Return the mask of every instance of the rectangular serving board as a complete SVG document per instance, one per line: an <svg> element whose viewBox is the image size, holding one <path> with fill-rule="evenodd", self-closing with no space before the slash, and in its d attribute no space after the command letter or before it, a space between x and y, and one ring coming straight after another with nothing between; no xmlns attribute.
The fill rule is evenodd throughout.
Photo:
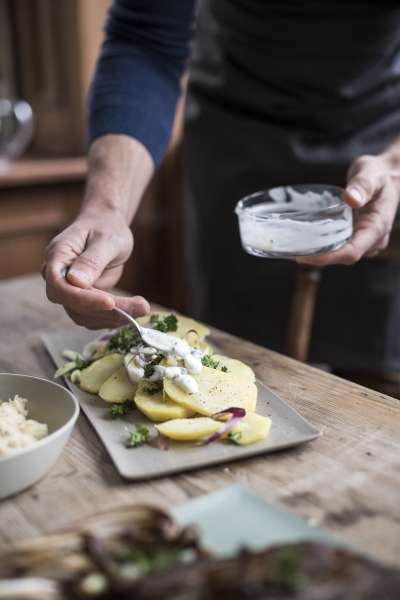
<svg viewBox="0 0 400 600"><path fill-rule="evenodd" d="M215 442L206 446L199 446L192 443L172 442L167 450L161 450L155 442L134 449L126 447L127 428L133 424L144 424L150 428L155 437L156 431L151 422L137 410L122 419L112 420L107 413L107 404L97 396L86 393L66 379L67 384L78 400L83 411L96 431L121 476L130 480L143 480L223 463L261 454L265 454L311 441L320 435L319 431L291 407L270 390L262 382L257 381L258 393L257 412L272 419L272 426L269 436L264 440L255 444L246 446L238 446L225 442ZM42 339L57 368L66 362L62 357L62 351L66 349L81 351L84 345L94 337L94 333L77 327L42 335Z"/></svg>

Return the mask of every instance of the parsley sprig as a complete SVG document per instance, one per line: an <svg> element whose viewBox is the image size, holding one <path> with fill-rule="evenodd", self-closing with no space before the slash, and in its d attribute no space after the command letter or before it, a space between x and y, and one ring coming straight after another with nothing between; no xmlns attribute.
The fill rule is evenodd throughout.
<svg viewBox="0 0 400 600"><path fill-rule="evenodd" d="M134 425L132 429L127 429L128 434L128 438L126 443L127 447L132 448L138 447L149 441L150 437L150 430L143 425L137 424L139 425Z"/></svg>
<svg viewBox="0 0 400 600"><path fill-rule="evenodd" d="M112 336L108 342L108 350L113 351L119 352L123 354L127 354L131 348L133 346L137 345L140 340L140 337L137 331L131 326L127 324L127 326L122 327Z"/></svg>
<svg viewBox="0 0 400 600"><path fill-rule="evenodd" d="M228 433L228 440L235 444L239 445L240 443L241 435L243 435L239 432L234 432L232 431Z"/></svg>
<svg viewBox="0 0 400 600"><path fill-rule="evenodd" d="M160 382L157 382L151 383L145 387L143 389L144 392L149 395L152 396L162 391L163 389L163 384L160 380Z"/></svg>
<svg viewBox="0 0 400 600"><path fill-rule="evenodd" d="M155 370L155 366L159 364L163 358L162 354L159 354L155 356L155 358L150 361L144 368L144 378L149 378L153 375Z"/></svg>
<svg viewBox="0 0 400 600"><path fill-rule="evenodd" d="M210 368L222 370L220 371L224 372L228 372L228 368L224 365L221 364L221 362L213 358L211 354L207 354L202 357L202 365Z"/></svg>
<svg viewBox="0 0 400 600"><path fill-rule="evenodd" d="M135 405L134 401L127 401L123 403L116 403L111 405L108 410L108 413L112 420L117 419L131 413L135 409Z"/></svg>
<svg viewBox="0 0 400 600"><path fill-rule="evenodd" d="M163 320L158 314L153 314L150 318L150 322L156 330L166 333L176 331L178 326L178 321L176 315L172 314L167 315Z"/></svg>

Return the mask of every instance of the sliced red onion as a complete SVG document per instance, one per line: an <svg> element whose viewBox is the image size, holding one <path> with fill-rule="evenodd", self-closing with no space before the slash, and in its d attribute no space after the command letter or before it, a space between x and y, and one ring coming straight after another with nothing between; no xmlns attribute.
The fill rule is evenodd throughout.
<svg viewBox="0 0 400 600"><path fill-rule="evenodd" d="M220 430L202 439L199 443L201 445L205 445L219 439L223 436L235 426L241 419L245 417L246 413L245 409L238 407L231 407L215 414L210 417L217 420L223 416L230 415L230 418L224 422Z"/></svg>
<svg viewBox="0 0 400 600"><path fill-rule="evenodd" d="M156 440L157 447L161 450L165 451L169 449L169 447L170 443L168 438L159 432L157 437Z"/></svg>

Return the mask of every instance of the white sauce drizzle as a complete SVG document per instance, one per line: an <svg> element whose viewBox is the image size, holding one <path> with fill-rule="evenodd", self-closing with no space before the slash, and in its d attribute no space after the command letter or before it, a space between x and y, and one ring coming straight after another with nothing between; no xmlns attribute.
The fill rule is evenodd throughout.
<svg viewBox="0 0 400 600"><path fill-rule="evenodd" d="M160 365L154 366L154 373L148 379L153 382L158 382L165 378L173 380L181 389L190 394L195 394L198 390L198 385L196 381L192 376L200 373L203 367L202 362L203 352L199 349L194 349L188 344L186 340L155 330L147 328L142 328L142 339L148 346L139 346L136 350L136 358L132 352L125 356L125 365L127 369L129 378L135 383L144 377L144 368L146 364L146 359L149 360L158 353L162 354L167 358L177 358L183 360L185 367L167 367Z"/></svg>
<svg viewBox="0 0 400 600"><path fill-rule="evenodd" d="M133 383L138 383L144 376L144 367L136 365L136 358L134 354L130 353L124 356L124 364L128 374L129 379Z"/></svg>
<svg viewBox="0 0 400 600"><path fill-rule="evenodd" d="M156 365L154 368L154 374L149 378L151 382L156 382L160 381L164 378L173 380L176 384L187 393L192 394L197 393L198 389L198 385L196 381L192 376L188 374L186 368L180 367L165 367L161 365Z"/></svg>

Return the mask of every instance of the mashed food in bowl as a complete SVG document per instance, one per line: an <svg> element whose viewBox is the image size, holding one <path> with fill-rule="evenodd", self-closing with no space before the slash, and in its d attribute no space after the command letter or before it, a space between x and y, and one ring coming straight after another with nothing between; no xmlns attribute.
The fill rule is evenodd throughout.
<svg viewBox="0 0 400 600"><path fill-rule="evenodd" d="M31 446L37 441L48 435L48 429L47 425L31 419L27 419L28 413L27 405L28 400L17 395L8 401L0 401L0 457L11 453L16 450L27 448Z"/></svg>

